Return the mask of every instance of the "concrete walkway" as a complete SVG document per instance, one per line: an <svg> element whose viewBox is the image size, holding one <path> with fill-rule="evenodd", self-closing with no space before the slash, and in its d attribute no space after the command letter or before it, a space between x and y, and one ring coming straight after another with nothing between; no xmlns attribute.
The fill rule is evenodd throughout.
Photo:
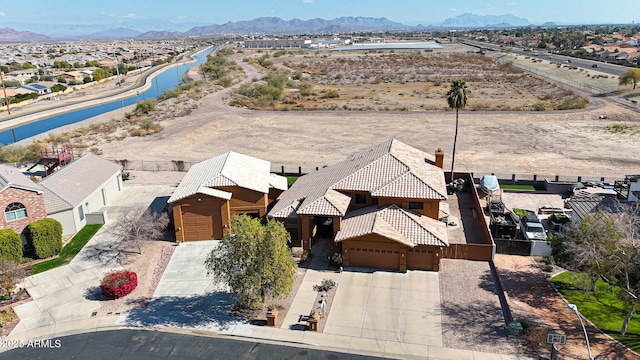
<svg viewBox="0 0 640 360"><path fill-rule="evenodd" d="M33 301L14 307L14 310L21 320L11 334L16 334L65 322L86 319L90 318L94 310L100 307L100 303L93 299L93 294L98 286L102 277L110 271L122 268L116 260L118 251L113 245L117 242L109 232L109 226L113 224L124 209L132 207L140 207L145 208L154 201L156 197L170 194L173 188L165 185L153 186L126 186L112 201L112 205L103 208L107 213L107 222L69 264L34 275L28 277L23 281L23 285L32 297Z"/></svg>

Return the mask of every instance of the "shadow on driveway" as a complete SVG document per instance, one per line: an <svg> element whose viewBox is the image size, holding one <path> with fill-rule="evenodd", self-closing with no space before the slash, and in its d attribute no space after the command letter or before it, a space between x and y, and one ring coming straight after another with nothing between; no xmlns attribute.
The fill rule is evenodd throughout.
<svg viewBox="0 0 640 360"><path fill-rule="evenodd" d="M197 296L187 297L164 296L152 299L147 308L134 310L129 313L125 321L127 325L148 326L163 326L197 328L212 327L221 330L227 330L239 323L248 323L248 320L229 315L235 302L233 296L228 293L215 292Z"/></svg>

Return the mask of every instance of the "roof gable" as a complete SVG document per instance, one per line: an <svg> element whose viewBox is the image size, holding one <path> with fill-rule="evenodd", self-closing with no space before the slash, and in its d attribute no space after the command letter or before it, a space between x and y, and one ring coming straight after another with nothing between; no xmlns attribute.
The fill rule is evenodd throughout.
<svg viewBox="0 0 640 360"><path fill-rule="evenodd" d="M237 186L262 193L267 193L274 183L280 188L284 182L286 185L286 179L276 175L270 174L270 162L249 156L233 152L227 152L193 165L189 170L170 198L169 204L197 193L202 186L212 188L216 187Z"/></svg>
<svg viewBox="0 0 640 360"><path fill-rule="evenodd" d="M336 234L335 241L338 242L359 237L370 234L376 234L387 238L391 240L411 247L419 245L448 246L448 236L446 226L443 222L413 213L394 205L379 209L373 206L351 212L342 222L342 229Z"/></svg>
<svg viewBox="0 0 640 360"><path fill-rule="evenodd" d="M91 194L109 179L121 171L120 165L89 153L67 165L53 174L40 181L40 185L47 189L68 204L75 206L81 203ZM45 203L48 213L50 208L55 212L59 211L58 207Z"/></svg>
<svg viewBox="0 0 640 360"><path fill-rule="evenodd" d="M44 190L41 185L35 183L29 178L16 168L4 165L0 165L0 191L4 191L6 189L10 187L16 188L28 191L32 191L40 193Z"/></svg>
<svg viewBox="0 0 640 360"><path fill-rule="evenodd" d="M329 200L318 201L330 194L329 190L348 191L365 191L376 197L412 198L419 199L434 199L441 200L446 199L446 188L443 170L435 165L434 157L397 140L393 139L352 154L343 161L317 171L307 174L296 181L291 188L280 195L279 200L269 213L271 217L280 217L287 216L291 213L283 210L292 207L293 202L303 199L301 204L296 208L297 214L322 215L328 215L328 213L315 213L317 209L328 209L318 205Z"/></svg>

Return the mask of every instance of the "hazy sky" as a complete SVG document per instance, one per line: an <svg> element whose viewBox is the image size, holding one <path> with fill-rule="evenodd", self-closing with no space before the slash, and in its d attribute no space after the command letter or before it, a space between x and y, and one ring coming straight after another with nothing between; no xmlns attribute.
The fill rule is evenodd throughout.
<svg viewBox="0 0 640 360"><path fill-rule="evenodd" d="M527 19L534 24L550 21L573 24L596 23L623 23L640 22L640 0L622 2L587 0L511 0L504 1L462 0L453 1L431 0L170 0L110 0L104 1L82 0L31 0L27 1L2 1L0 8L0 29L3 22L17 22L75 24L115 23L137 19L155 19L181 23L221 24L229 21L248 20L265 16L273 16L288 20L292 18L306 19L317 18L331 19L342 16L385 17L408 25L441 23L444 19L468 12L480 15L493 15L510 14Z"/></svg>

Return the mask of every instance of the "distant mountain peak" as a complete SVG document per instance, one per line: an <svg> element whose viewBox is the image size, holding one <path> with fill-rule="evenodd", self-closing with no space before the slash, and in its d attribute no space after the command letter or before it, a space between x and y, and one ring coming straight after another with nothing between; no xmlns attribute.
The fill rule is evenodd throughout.
<svg viewBox="0 0 640 360"><path fill-rule="evenodd" d="M49 40L49 36L28 31L17 31L8 27L0 29L0 42L23 42L40 41L44 41Z"/></svg>

